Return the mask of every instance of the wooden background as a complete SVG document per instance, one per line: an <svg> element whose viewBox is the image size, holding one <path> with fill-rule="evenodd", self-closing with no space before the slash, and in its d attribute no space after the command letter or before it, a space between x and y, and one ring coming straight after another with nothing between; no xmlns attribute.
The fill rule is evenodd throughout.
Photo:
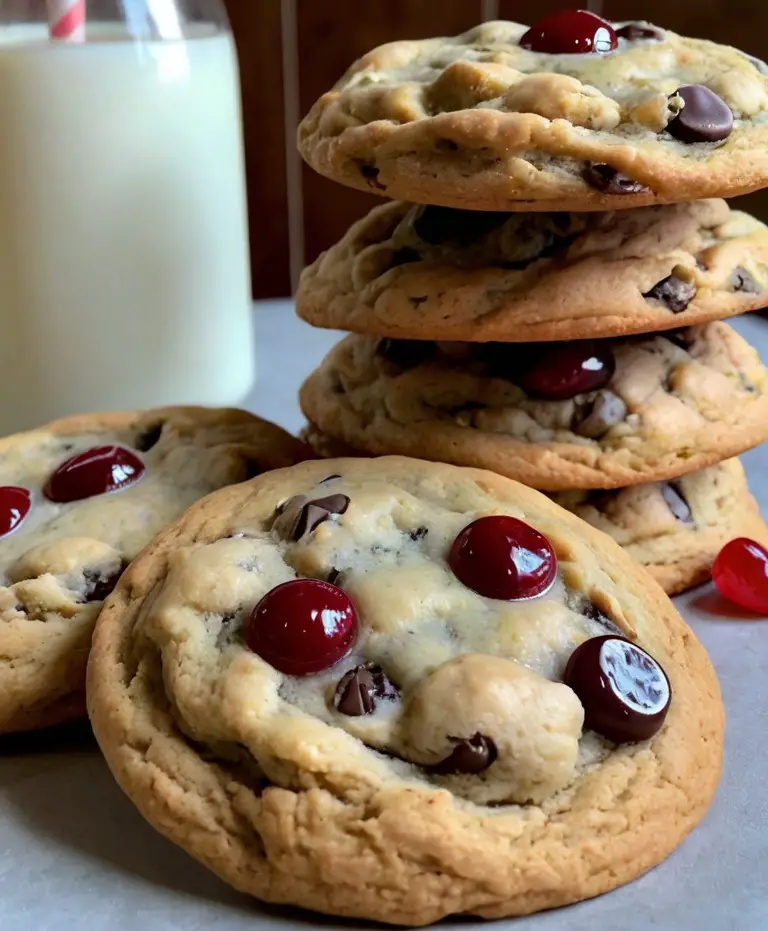
<svg viewBox="0 0 768 931"><path fill-rule="evenodd" d="M466 30L482 19L506 18L529 23L555 10L581 5L558 0L362 0L225 0L239 51L244 109L254 291L255 297L288 296L300 266L336 240L351 222L380 200L342 187L315 175L298 158L293 141L298 120L320 94L329 88L356 57L378 44L392 40L454 34ZM768 56L768 7L757 0L592 0L590 8L614 20L644 18L679 32L731 44L764 58ZM745 206L768 219L768 195L749 198Z"/></svg>

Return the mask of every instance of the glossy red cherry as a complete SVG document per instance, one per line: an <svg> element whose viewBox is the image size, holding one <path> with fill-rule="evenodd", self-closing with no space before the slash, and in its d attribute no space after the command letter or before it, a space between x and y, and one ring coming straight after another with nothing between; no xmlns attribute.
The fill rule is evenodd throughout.
<svg viewBox="0 0 768 931"><path fill-rule="evenodd" d="M725 598L742 607L760 614L768 615L768 549L755 541L745 538L738 538L729 542L720 552L715 561L713 568L713 579L719 591Z"/></svg>
<svg viewBox="0 0 768 931"><path fill-rule="evenodd" d="M145 466L135 453L130 450L117 446L104 446L91 449L71 458L58 467L49 479L44 489L44 494L50 500L57 503L67 503L84 499L123 489L137 482L145 472Z"/></svg>
<svg viewBox="0 0 768 931"><path fill-rule="evenodd" d="M266 594L252 612L245 624L244 637L247 646L277 670L287 675L304 676L318 673L333 666L347 654L356 638L359 624L356 610L349 596L341 589L329 583L313 579L297 579L280 585Z"/></svg>
<svg viewBox="0 0 768 931"><path fill-rule="evenodd" d="M557 557L549 541L536 530L518 519L507 516L489 516L478 520L464 528L454 541L449 556L449 565L456 576L464 585L482 595L493 599L511 601L530 599L546 592L553 585L558 569Z"/></svg>
<svg viewBox="0 0 768 931"><path fill-rule="evenodd" d="M1 486L0 491L0 537L4 537L17 529L27 516L31 508L31 494L26 488L15 486Z"/></svg>
<svg viewBox="0 0 768 931"><path fill-rule="evenodd" d="M525 34L520 41L521 47L537 52L556 54L606 53L617 48L618 42L615 30L610 23L593 13L583 10L566 10L536 22Z"/></svg>
<svg viewBox="0 0 768 931"><path fill-rule="evenodd" d="M540 350L530 366L512 375L513 380L530 396L550 400L564 400L605 387L614 375L616 366L612 351L608 346L596 341L587 340L553 344Z"/></svg>

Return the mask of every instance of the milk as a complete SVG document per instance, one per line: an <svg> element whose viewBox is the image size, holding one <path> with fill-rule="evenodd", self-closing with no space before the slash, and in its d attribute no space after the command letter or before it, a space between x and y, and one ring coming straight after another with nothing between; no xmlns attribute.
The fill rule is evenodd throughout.
<svg viewBox="0 0 768 931"><path fill-rule="evenodd" d="M115 26L90 26L87 45L51 45L43 26L0 26L0 434L28 428L58 416L93 410L139 408L165 404L236 404L247 394L254 376L248 248L237 61L231 36L202 27L183 42L132 43L115 33Z"/></svg>

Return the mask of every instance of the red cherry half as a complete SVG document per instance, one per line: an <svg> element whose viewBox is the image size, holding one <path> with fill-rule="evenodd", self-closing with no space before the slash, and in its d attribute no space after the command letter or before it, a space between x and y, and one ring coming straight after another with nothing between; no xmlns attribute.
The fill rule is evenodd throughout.
<svg viewBox="0 0 768 931"><path fill-rule="evenodd" d="M449 564L456 577L467 587L488 598L509 601L530 599L545 593L554 583L558 568L557 558L549 541L536 530L518 519L507 516L489 516L478 520L464 528L454 541L449 556Z"/></svg>
<svg viewBox="0 0 768 931"><path fill-rule="evenodd" d="M255 608L245 624L244 636L247 647L283 674L306 677L332 667L348 653L357 636L359 624L356 610L349 596L341 589L329 583L313 579L297 579L280 585L268 592Z"/></svg>
<svg viewBox="0 0 768 931"><path fill-rule="evenodd" d="M127 449L116 446L104 446L90 449L64 462L50 477L44 489L45 496L50 500L57 503L67 503L84 499L123 489L137 482L145 472L145 466L135 453Z"/></svg>
<svg viewBox="0 0 768 931"><path fill-rule="evenodd" d="M618 42L615 30L609 22L590 12L583 10L566 10L536 22L525 34L520 41L521 47L537 52L552 54L569 54L606 53L617 48Z"/></svg>
<svg viewBox="0 0 768 931"><path fill-rule="evenodd" d="M31 508L31 494L26 488L15 486L1 486L0 491L0 538L9 534L18 528L28 515Z"/></svg>
<svg viewBox="0 0 768 931"><path fill-rule="evenodd" d="M613 377L616 367L614 355L609 347L596 341L587 340L555 344L541 350L530 367L512 375L513 380L530 396L550 400L564 400L605 387Z"/></svg>
<svg viewBox="0 0 768 931"><path fill-rule="evenodd" d="M719 592L730 601L742 607L763 615L768 615L768 549L755 541L745 538L738 538L729 542L720 552L715 561L713 568L713 578Z"/></svg>

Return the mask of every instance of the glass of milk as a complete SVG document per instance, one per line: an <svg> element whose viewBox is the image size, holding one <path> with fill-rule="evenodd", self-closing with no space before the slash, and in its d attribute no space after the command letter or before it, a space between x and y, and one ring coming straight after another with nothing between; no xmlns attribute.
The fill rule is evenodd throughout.
<svg viewBox="0 0 768 931"><path fill-rule="evenodd" d="M247 395L255 376L239 79L235 46L219 0L86 0L2 0L0 11L0 435L29 428L56 417L85 411L140 408L168 404L235 405Z"/></svg>

